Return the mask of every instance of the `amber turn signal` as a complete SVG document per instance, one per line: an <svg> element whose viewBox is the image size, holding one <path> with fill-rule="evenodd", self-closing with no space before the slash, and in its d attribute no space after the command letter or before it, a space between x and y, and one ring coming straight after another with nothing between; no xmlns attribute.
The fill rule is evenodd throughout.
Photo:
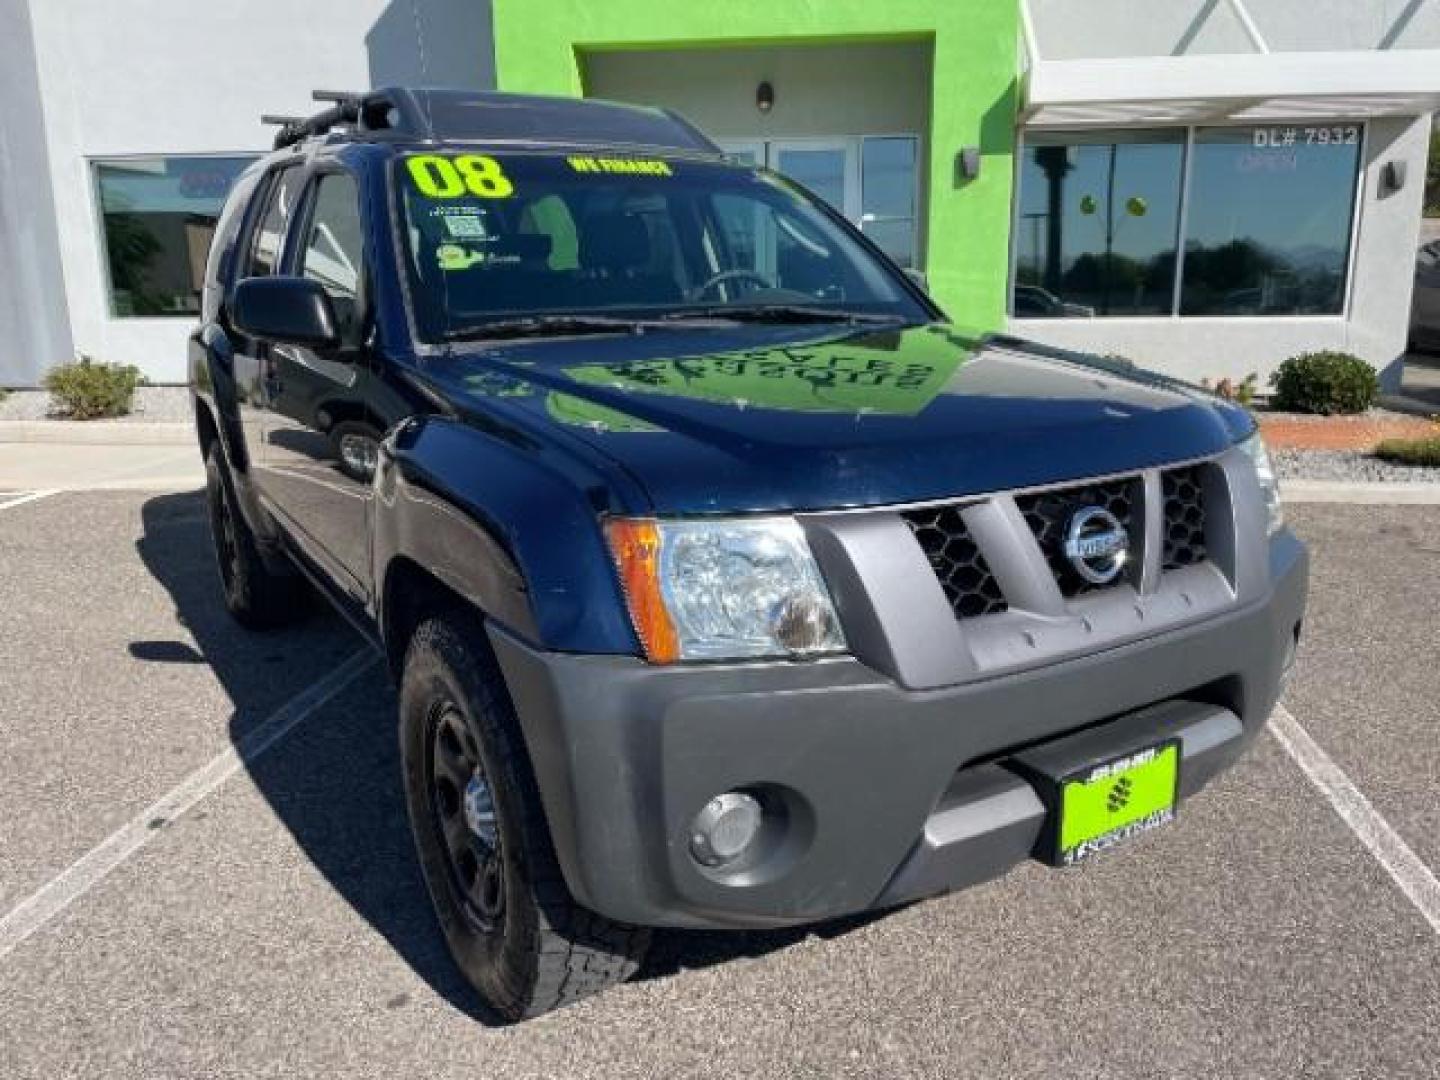
<svg viewBox="0 0 1440 1080"><path fill-rule="evenodd" d="M606 536L618 570L621 584L635 630L648 660L660 664L672 663L680 658L679 639L664 602L660 584L660 563L661 543L659 527L655 522L646 520L612 519L605 525Z"/></svg>

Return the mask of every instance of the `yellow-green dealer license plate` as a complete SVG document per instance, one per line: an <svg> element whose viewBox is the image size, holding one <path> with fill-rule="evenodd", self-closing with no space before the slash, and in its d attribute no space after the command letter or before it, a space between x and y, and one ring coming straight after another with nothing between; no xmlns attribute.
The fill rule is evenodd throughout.
<svg viewBox="0 0 1440 1080"><path fill-rule="evenodd" d="M1174 739L1085 770L1062 781L1056 860L1061 865L1071 865L1085 858L1173 820L1177 798L1181 743Z"/></svg>

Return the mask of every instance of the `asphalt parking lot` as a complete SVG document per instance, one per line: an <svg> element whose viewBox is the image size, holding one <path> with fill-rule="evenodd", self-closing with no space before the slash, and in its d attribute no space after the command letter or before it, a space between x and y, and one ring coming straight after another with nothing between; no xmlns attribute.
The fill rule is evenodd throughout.
<svg viewBox="0 0 1440 1080"><path fill-rule="evenodd" d="M429 1077L1440 1076L1440 913L1430 892L1440 861L1440 507L1305 505L1289 511L1315 558L1311 611L1298 674L1285 699L1296 728L1374 808L1352 827L1274 735L1263 735L1245 761L1183 809L1176 824L1068 873L1027 865L992 885L812 933L664 934L640 979L596 999L518 1028L490 1028L444 953L412 854L398 789L391 689L355 634L324 611L288 632L252 637L231 624L219 606L200 494L112 491L0 496L0 1077L425 1076ZM1410 852L1420 865L1386 864L1376 850Z"/></svg>

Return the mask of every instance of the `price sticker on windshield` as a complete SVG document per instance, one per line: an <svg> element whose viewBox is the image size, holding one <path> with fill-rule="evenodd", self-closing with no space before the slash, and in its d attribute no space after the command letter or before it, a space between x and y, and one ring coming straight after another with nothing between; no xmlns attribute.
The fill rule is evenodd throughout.
<svg viewBox="0 0 1440 1080"><path fill-rule="evenodd" d="M469 154L450 156L425 154L407 157L406 165L416 190L430 199L452 199L468 196L495 199L510 198L514 192L513 184L497 160L487 155Z"/></svg>

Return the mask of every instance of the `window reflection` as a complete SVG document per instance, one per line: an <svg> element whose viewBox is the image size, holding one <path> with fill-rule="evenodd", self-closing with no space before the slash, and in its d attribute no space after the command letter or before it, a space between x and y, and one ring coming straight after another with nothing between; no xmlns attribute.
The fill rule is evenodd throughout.
<svg viewBox="0 0 1440 1080"><path fill-rule="evenodd" d="M1196 131L1180 313L1187 315L1293 315L1340 314L1343 309L1355 187L1358 178L1360 129L1357 125L1205 129Z"/></svg>
<svg viewBox="0 0 1440 1080"><path fill-rule="evenodd" d="M1027 133L1020 168L1011 313L1020 318L1169 315L1242 317L1332 315L1343 313L1363 128L1360 124L1309 124L1195 129L1186 181L1185 131ZM1186 226L1177 298L1176 237L1183 199Z"/></svg>
<svg viewBox="0 0 1440 1080"><path fill-rule="evenodd" d="M194 316L198 311L206 258L224 199L236 177L253 160L248 157L166 157L97 162L95 168L110 281L110 310L115 317Z"/></svg>
<svg viewBox="0 0 1440 1080"><path fill-rule="evenodd" d="M1019 317L1066 317L1169 314L1173 303L1175 252L1184 152L1184 132L1140 132L1058 136L1040 133L1027 136L1021 174L1013 311Z"/></svg>
<svg viewBox="0 0 1440 1080"><path fill-rule="evenodd" d="M918 140L912 137L867 137L862 142L861 178L862 198L861 227L866 234L902 268L911 268L917 265L916 193L918 165Z"/></svg>

